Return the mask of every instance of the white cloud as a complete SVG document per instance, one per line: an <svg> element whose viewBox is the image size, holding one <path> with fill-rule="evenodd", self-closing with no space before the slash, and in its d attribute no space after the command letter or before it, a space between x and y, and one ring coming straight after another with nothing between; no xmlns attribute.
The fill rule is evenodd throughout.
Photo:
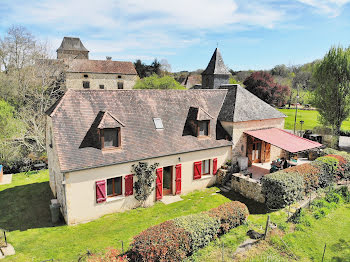
<svg viewBox="0 0 350 262"><path fill-rule="evenodd" d="M297 0L300 2L306 5L313 7L319 13L325 14L331 17L335 17L339 15L342 11L342 7L347 4L350 3L350 0Z"/></svg>

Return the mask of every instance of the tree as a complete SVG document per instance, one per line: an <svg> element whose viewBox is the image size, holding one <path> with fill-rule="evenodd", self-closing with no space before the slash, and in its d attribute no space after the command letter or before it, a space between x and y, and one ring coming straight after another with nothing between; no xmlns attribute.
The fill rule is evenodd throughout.
<svg viewBox="0 0 350 262"><path fill-rule="evenodd" d="M174 78L170 76L166 76L160 77L155 74L151 75L153 76L146 77L137 81L134 87L134 89L186 89L177 82Z"/></svg>
<svg viewBox="0 0 350 262"><path fill-rule="evenodd" d="M161 64L157 61L159 60L155 59L154 60L151 65L147 65L144 63L139 59L134 63L134 65L136 70L140 78L148 77L154 74L161 75Z"/></svg>
<svg viewBox="0 0 350 262"><path fill-rule="evenodd" d="M45 129L46 121L45 112L63 93L65 88L63 70L64 65L60 61L49 59L47 44L37 41L32 34L23 27L17 26L12 26L8 31L6 35L0 39L0 68L2 69L0 73L0 97L13 106L15 118L20 121L20 131L12 145L13 148L18 147L23 154L21 159L27 157L31 152L38 157L45 153Z"/></svg>
<svg viewBox="0 0 350 262"><path fill-rule="evenodd" d="M269 73L262 71L257 71L259 72L254 72L248 77L246 79L243 83L246 87L246 89L254 94L264 101L272 105L281 106L285 104L288 97L290 93L290 90L288 86L284 86L279 84L275 82L273 78Z"/></svg>
<svg viewBox="0 0 350 262"><path fill-rule="evenodd" d="M335 144L338 148L340 130L342 122L348 118L350 113L350 48L345 49L341 47L332 47L322 60L316 64L316 68L313 77L313 81L315 82L316 88L314 92L314 99L313 103L320 113L320 119L323 124L331 126L332 129L335 136Z"/></svg>
<svg viewBox="0 0 350 262"><path fill-rule="evenodd" d="M143 206L150 195L154 189L154 183L156 179L156 176L155 171L157 167L160 164L156 163L149 166L147 162L140 162L137 164L133 164L132 167L132 171L136 178L136 180L134 184L135 192L135 197L141 204Z"/></svg>
<svg viewBox="0 0 350 262"><path fill-rule="evenodd" d="M291 70L285 65L283 64L281 65L277 65L270 71L273 76L289 77L288 76Z"/></svg>
<svg viewBox="0 0 350 262"><path fill-rule="evenodd" d="M164 71L164 74L170 73L172 69L170 64L169 63L167 59L162 59L160 62L160 66L161 64L160 69L163 73Z"/></svg>

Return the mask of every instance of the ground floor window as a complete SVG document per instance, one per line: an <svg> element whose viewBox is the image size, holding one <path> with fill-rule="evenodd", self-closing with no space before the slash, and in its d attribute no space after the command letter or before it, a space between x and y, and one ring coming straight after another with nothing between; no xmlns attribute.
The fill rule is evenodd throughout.
<svg viewBox="0 0 350 262"><path fill-rule="evenodd" d="M210 160L203 160L202 163L202 171L201 169L202 175L206 175L210 174Z"/></svg>
<svg viewBox="0 0 350 262"><path fill-rule="evenodd" d="M112 197L110 196L115 196L122 195L122 177L117 177L115 178L107 179L107 196Z"/></svg>

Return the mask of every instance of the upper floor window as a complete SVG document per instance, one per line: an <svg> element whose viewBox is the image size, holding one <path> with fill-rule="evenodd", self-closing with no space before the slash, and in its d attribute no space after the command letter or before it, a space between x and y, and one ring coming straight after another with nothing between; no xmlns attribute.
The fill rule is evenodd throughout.
<svg viewBox="0 0 350 262"><path fill-rule="evenodd" d="M88 78L88 75L86 74L84 74L84 78Z"/></svg>
<svg viewBox="0 0 350 262"><path fill-rule="evenodd" d="M104 128L106 129L101 129L101 148L103 149L107 149L120 148L121 146L121 135L120 128Z"/></svg>
<svg viewBox="0 0 350 262"><path fill-rule="evenodd" d="M123 82L118 82L118 83L117 86L118 84L118 89L123 89Z"/></svg>
<svg viewBox="0 0 350 262"><path fill-rule="evenodd" d="M83 81L83 88L85 89L89 89L90 87L90 82L88 81Z"/></svg>
<svg viewBox="0 0 350 262"><path fill-rule="evenodd" d="M120 75L118 75L119 80L121 78L123 77Z"/></svg>
<svg viewBox="0 0 350 262"><path fill-rule="evenodd" d="M197 136L209 136L209 121L205 120L206 121L198 121L197 134Z"/></svg>
<svg viewBox="0 0 350 262"><path fill-rule="evenodd" d="M104 85L99 85L99 87L100 89L104 89Z"/></svg>

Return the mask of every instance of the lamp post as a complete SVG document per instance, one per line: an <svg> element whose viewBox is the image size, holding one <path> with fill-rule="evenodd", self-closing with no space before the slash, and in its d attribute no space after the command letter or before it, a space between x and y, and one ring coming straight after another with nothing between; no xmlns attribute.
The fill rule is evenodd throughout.
<svg viewBox="0 0 350 262"><path fill-rule="evenodd" d="M297 94L296 99L297 97L296 106L295 118L294 123L294 135L296 132L296 127L297 113L298 108L299 94L299 87L297 84Z"/></svg>
<svg viewBox="0 0 350 262"><path fill-rule="evenodd" d="M303 131L302 127L304 123L304 121L302 120L300 120L301 129L300 130L302 134L302 129Z"/></svg>

